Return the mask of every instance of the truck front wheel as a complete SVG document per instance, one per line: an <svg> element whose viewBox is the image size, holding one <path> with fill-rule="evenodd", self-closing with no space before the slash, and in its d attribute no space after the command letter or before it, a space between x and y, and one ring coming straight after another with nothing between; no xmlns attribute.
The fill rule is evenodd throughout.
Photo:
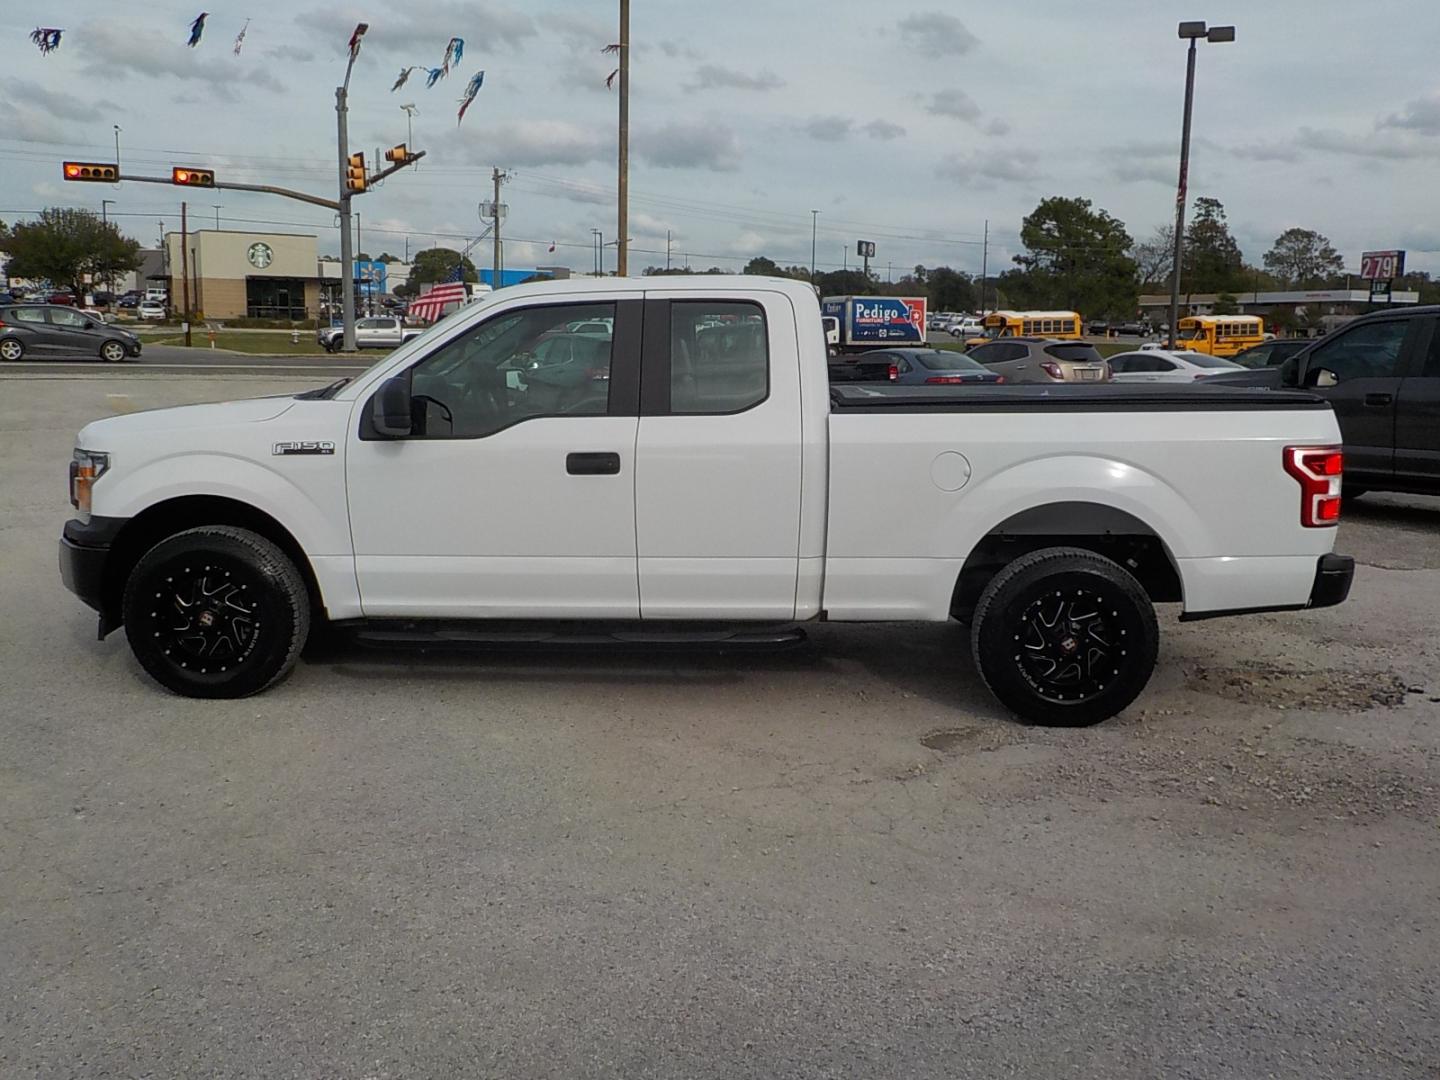
<svg viewBox="0 0 1440 1080"><path fill-rule="evenodd" d="M980 596L972 622L972 646L975 663L984 682L1002 703L1026 721L1053 726L1085 726L1110 718L1132 703L1148 683L1157 658L1159 631L1152 603L1136 579L1115 562L1082 548L1042 548L1015 560L997 573Z"/></svg>
<svg viewBox="0 0 1440 1080"><path fill-rule="evenodd" d="M138 661L152 677L172 692L196 698L237 698L257 693L283 678L293 667L310 631L310 603L303 576L288 556L270 540L248 530L226 526L207 526L185 530L158 543L141 558L127 580L123 598L123 616L128 640Z"/></svg>

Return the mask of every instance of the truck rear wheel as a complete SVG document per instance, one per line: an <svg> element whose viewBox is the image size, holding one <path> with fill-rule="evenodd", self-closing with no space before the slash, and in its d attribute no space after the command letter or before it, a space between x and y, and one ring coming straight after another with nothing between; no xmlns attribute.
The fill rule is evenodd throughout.
<svg viewBox="0 0 1440 1080"><path fill-rule="evenodd" d="M127 637L135 656L150 675L172 692L195 698L237 698L257 693L283 678L293 668L310 629L310 606L304 578L289 557L272 542L248 530L226 526L206 526L183 531L158 543L141 558L128 578L123 595L123 615Z"/></svg>
<svg viewBox="0 0 1440 1080"><path fill-rule="evenodd" d="M972 619L972 649L977 668L985 684L1003 704L1028 722L1055 726L1086 726L1107 719L1131 704L1147 685L1157 659L1159 631L1152 603L1136 579L1115 562L1080 548L1047 548L1022 556L999 571L982 593Z"/></svg>

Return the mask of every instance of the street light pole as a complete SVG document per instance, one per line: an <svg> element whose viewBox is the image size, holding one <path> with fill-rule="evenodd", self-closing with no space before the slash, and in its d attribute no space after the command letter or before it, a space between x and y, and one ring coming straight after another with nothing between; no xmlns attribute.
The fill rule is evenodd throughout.
<svg viewBox="0 0 1440 1080"><path fill-rule="evenodd" d="M1188 171L1197 41L1202 38L1215 43L1231 42L1235 41L1235 27L1229 26L1207 28L1204 21L1188 21L1179 24L1178 35L1182 40L1188 39L1186 87L1185 91L1180 162L1177 188L1168 337L1168 349L1175 349L1178 329L1181 267L1183 258L1184 224L1188 182Z"/></svg>
<svg viewBox="0 0 1440 1080"><path fill-rule="evenodd" d="M356 353L354 279L354 253L351 229L351 196L347 187L348 127L348 88L354 64L359 52L360 39L368 29L368 24L362 23L357 25L353 36L343 85L336 89L337 130L338 138L338 183L341 250L342 308L342 352Z"/></svg>
<svg viewBox="0 0 1440 1080"><path fill-rule="evenodd" d="M821 212L817 209L812 209L812 253L810 271L810 277L812 285L816 275L816 242L818 227L818 214Z"/></svg>

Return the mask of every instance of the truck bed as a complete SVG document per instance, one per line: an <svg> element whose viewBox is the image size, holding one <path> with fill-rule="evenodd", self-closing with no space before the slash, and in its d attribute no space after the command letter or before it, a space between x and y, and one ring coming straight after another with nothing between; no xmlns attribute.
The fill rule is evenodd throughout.
<svg viewBox="0 0 1440 1080"><path fill-rule="evenodd" d="M1245 387L1138 385L893 386L886 384L849 384L830 387L831 411L850 413L1015 412L1118 412L1294 410L1329 409L1328 403L1311 393Z"/></svg>

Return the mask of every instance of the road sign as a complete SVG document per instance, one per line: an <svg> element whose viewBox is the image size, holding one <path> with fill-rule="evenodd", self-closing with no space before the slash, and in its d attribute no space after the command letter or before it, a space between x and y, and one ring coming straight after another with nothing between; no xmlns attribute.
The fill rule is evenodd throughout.
<svg viewBox="0 0 1440 1080"><path fill-rule="evenodd" d="M1389 302L1391 291L1391 279L1372 279L1370 285L1370 302Z"/></svg>
<svg viewBox="0 0 1440 1080"><path fill-rule="evenodd" d="M1389 250L1387 251L1371 251L1362 253L1360 277L1366 280L1387 280L1404 275L1405 250Z"/></svg>
<svg viewBox="0 0 1440 1080"><path fill-rule="evenodd" d="M871 258L875 257L876 249L876 243L869 241L861 240L857 242L857 255L863 258Z"/></svg>

